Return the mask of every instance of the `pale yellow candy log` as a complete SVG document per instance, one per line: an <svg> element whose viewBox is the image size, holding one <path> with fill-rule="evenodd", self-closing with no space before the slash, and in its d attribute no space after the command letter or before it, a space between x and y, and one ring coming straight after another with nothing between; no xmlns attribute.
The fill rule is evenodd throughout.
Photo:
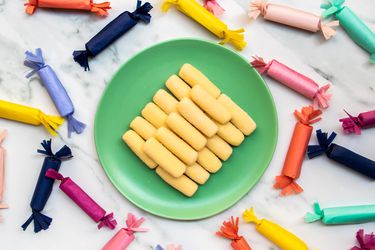
<svg viewBox="0 0 375 250"><path fill-rule="evenodd" d="M244 140L244 136L242 132L238 129L230 122L224 125L218 124L217 124L219 128L217 135L218 135L228 143L233 146L239 146L242 142Z"/></svg>
<svg viewBox="0 0 375 250"><path fill-rule="evenodd" d="M166 114L170 114L172 112L177 112L176 106L177 106L178 101L171 95L166 91L162 89L161 89L157 91L153 98L153 102L163 110Z"/></svg>
<svg viewBox="0 0 375 250"><path fill-rule="evenodd" d="M207 148L211 150L212 152L222 160L225 161L230 157L233 151L232 147L225 141L220 137L216 135L212 137L207 139Z"/></svg>
<svg viewBox="0 0 375 250"><path fill-rule="evenodd" d="M139 135L144 139L146 140L153 136L155 134L156 130L156 129L153 125L143 118L139 116L137 116L130 124L130 128L132 129Z"/></svg>
<svg viewBox="0 0 375 250"><path fill-rule="evenodd" d="M127 130L122 137L123 140L136 155L150 168L152 168L152 169L157 167L157 163L155 162L147 156L143 150L143 149L145 142L136 132L132 130Z"/></svg>
<svg viewBox="0 0 375 250"><path fill-rule="evenodd" d="M222 163L218 157L211 151L207 148L206 147L199 151L198 153L198 157L197 162L210 173L215 173L221 168L222 164Z"/></svg>
<svg viewBox="0 0 375 250"><path fill-rule="evenodd" d="M156 167L156 172L165 182L185 195L189 197L192 197L198 189L198 185L193 181L187 177L188 176L183 175L177 178L176 178L172 176L162 168L158 167L157 169Z"/></svg>
<svg viewBox="0 0 375 250"><path fill-rule="evenodd" d="M203 184L207 181L210 176L209 172L208 172L201 166L197 163L192 164L194 165L188 166L187 167L185 173L187 176L197 183L202 185Z"/></svg>
<svg viewBox="0 0 375 250"><path fill-rule="evenodd" d="M197 151L201 150L206 144L207 143L207 139L194 127L180 115L177 113L171 113L167 118L166 123L168 127L184 140Z"/></svg>
<svg viewBox="0 0 375 250"><path fill-rule="evenodd" d="M179 72L179 76L188 84L192 87L196 85L200 85L216 99L220 94L221 92L219 88L213 83L201 72L190 64L184 64L181 68Z"/></svg>
<svg viewBox="0 0 375 250"><path fill-rule="evenodd" d="M171 175L174 177L179 177L183 175L186 169L186 165L182 162L158 141L153 137L150 137L145 143L143 149L146 154L161 167Z"/></svg>
<svg viewBox="0 0 375 250"><path fill-rule="evenodd" d="M232 116L231 122L244 134L246 135L250 135L256 128L256 124L247 112L246 112L234 102L231 98L224 94L221 94L219 98L217 100L231 112Z"/></svg>
<svg viewBox="0 0 375 250"><path fill-rule="evenodd" d="M177 108L179 113L188 121L201 132L208 137L211 137L216 134L218 130L218 126L197 106L188 98L185 97L178 103Z"/></svg>
<svg viewBox="0 0 375 250"><path fill-rule="evenodd" d="M142 111L141 113L143 117L155 127L158 128L164 125L166 120L167 116L156 104L152 103L148 103Z"/></svg>
<svg viewBox="0 0 375 250"><path fill-rule="evenodd" d="M195 163L197 159L198 155L197 151L196 151L189 145L187 143L166 127L161 127L156 131L155 138L182 161L187 165L191 165Z"/></svg>
<svg viewBox="0 0 375 250"><path fill-rule="evenodd" d="M231 114L227 108L225 107L206 91L203 87L199 85L195 85L191 90L190 93L190 97L192 101L196 104L213 119L222 124L228 123L231 119L232 118Z"/></svg>
<svg viewBox="0 0 375 250"><path fill-rule="evenodd" d="M176 75L172 75L166 82L165 84L166 86L173 95L179 100L180 100L185 97L188 97L191 89L181 78Z"/></svg>

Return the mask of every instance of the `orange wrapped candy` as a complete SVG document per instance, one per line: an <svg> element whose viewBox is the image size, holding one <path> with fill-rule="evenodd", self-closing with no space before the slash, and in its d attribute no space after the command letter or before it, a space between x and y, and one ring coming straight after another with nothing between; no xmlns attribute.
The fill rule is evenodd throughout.
<svg viewBox="0 0 375 250"><path fill-rule="evenodd" d="M297 194L302 192L304 190L294 181L298 179L301 173L302 163L305 157L306 151L313 129L310 125L320 120L320 116L322 112L319 110L315 110L312 106L308 106L302 108L301 112L295 110L294 114L298 121L295 126L293 134L286 157L284 163L281 175L277 176L275 180L274 188L278 189L282 189L281 193L283 196L295 193Z"/></svg>
<svg viewBox="0 0 375 250"><path fill-rule="evenodd" d="M237 216L235 221L233 217L234 216L232 216L230 221L224 221L222 227L221 225L220 231L216 232L216 236L217 235L221 237L227 238L231 240L231 246L233 250L252 250L245 238L243 236L239 236L238 233L239 228L238 226L239 222L239 218Z"/></svg>

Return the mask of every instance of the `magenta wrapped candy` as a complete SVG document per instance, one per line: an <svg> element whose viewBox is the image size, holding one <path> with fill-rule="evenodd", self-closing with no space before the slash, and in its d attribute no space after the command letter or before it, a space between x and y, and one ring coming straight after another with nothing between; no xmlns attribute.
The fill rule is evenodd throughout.
<svg viewBox="0 0 375 250"><path fill-rule="evenodd" d="M342 124L343 129L346 134L354 133L358 135L360 135L362 129L366 129L368 128L375 127L375 110L371 110L373 111L369 111L361 113L356 117L355 117L351 115L347 112L345 110L345 112L348 116L347 118L343 118L339 120Z"/></svg>
<svg viewBox="0 0 375 250"><path fill-rule="evenodd" d="M61 181L59 188L67 195L88 215L96 222L99 222L98 227L100 229L105 226L111 229L115 228L117 224L116 220L113 217L113 213L106 215L106 211L100 206L84 191L72 180L68 177L64 177L59 173L53 169L49 169L46 173L46 177L59 180Z"/></svg>
<svg viewBox="0 0 375 250"><path fill-rule="evenodd" d="M362 229L361 229L357 232L356 236L359 246L355 246L350 249L351 250L374 250L375 248L375 234L373 233L368 234L364 234L364 230Z"/></svg>

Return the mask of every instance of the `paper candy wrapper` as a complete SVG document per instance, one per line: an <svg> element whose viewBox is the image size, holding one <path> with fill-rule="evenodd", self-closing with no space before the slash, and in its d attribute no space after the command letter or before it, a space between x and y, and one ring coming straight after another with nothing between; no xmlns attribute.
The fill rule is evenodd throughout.
<svg viewBox="0 0 375 250"><path fill-rule="evenodd" d="M174 244L171 244L167 245L164 249L162 246L158 245L156 246L155 250L182 250L182 247L179 245Z"/></svg>
<svg viewBox="0 0 375 250"><path fill-rule="evenodd" d="M3 195L5 187L5 150L2 146L3 140L5 139L6 135L6 130L2 130L0 133L0 209L3 209L8 208L8 205L3 202Z"/></svg>
<svg viewBox="0 0 375 250"><path fill-rule="evenodd" d="M329 225L344 224L354 224L375 221L375 204L369 205L346 206L340 207L334 207L321 209L320 205L316 202L314 205L314 213L308 212L305 216L305 222L310 223L321 220L325 224Z"/></svg>
<svg viewBox="0 0 375 250"><path fill-rule="evenodd" d="M336 31L331 27L340 25L338 21L334 21L326 24L323 23L320 16L307 12L284 5L278 4L268 3L264 0L255 0L250 4L249 11L249 17L252 19L256 19L260 15L262 15L264 19L282 24L301 29L308 31L313 32L321 31L326 39L329 39L336 34Z"/></svg>
<svg viewBox="0 0 375 250"><path fill-rule="evenodd" d="M55 136L57 132L55 132L62 123L63 123L64 119L58 116L53 116L47 115L38 109L22 105L9 102L0 99L0 118L16 121L37 126L42 124L46 128L51 135Z"/></svg>
<svg viewBox="0 0 375 250"><path fill-rule="evenodd" d="M26 56L24 64L33 70L25 76L28 78L37 73L42 82L43 86L46 88L58 111L61 116L66 118L68 122L68 136L70 137L72 132L76 132L78 134L82 133L86 125L73 117L74 111L74 107L72 102L64 87L58 78L54 71L50 66L45 64L43 58L42 51L39 47L36 51L35 56L32 52L28 51L25 52Z"/></svg>
<svg viewBox="0 0 375 250"><path fill-rule="evenodd" d="M144 222L144 218L137 219L132 213L129 213L126 222L127 227L125 228L121 228L116 234L116 235L111 238L102 249L103 250L122 250L126 249L135 238L134 233L137 232L145 232L149 230L145 228L140 228L140 225Z"/></svg>
<svg viewBox="0 0 375 250"><path fill-rule="evenodd" d="M375 248L375 236L373 232L370 234L364 234L364 230L362 229L360 229L356 234L356 238L358 242L359 246L360 247L356 246L353 247L349 250L374 250Z"/></svg>
<svg viewBox="0 0 375 250"><path fill-rule="evenodd" d="M131 29L139 22L141 21L147 24L151 22L151 16L148 12L154 7L148 2L142 5L142 1L137 0L137 5L136 10L132 12L126 11L122 13L109 23L92 38L85 44L85 50L78 50L73 52L74 61L78 62L85 70L90 70L88 59L96 56L106 48Z"/></svg>
<svg viewBox="0 0 375 250"><path fill-rule="evenodd" d="M237 250L251 250L251 248L244 237L243 236L239 236L238 234L239 226L238 228L239 219L237 216L235 220L232 216L230 221L224 221L222 226L220 227L220 231L216 232L216 235L232 240L231 245L232 249Z"/></svg>
<svg viewBox="0 0 375 250"><path fill-rule="evenodd" d="M301 173L302 164L305 156L307 147L312 133L313 127L310 125L322 119L317 117L323 113L319 110L315 110L311 105L306 107L302 108L301 112L296 110L294 114L298 121L295 126L291 141L289 147L284 163L281 175L277 176L275 180L274 188L282 189L281 195L288 195L294 193L298 194L304 190L294 181L298 179Z"/></svg>
<svg viewBox="0 0 375 250"><path fill-rule="evenodd" d="M250 210L246 210L243 214L243 218L244 218L246 222L256 224L256 230L267 238L271 241L281 249L302 250L308 250L307 245L300 239L295 235L278 225L266 219L262 219L260 220L256 217L254 213L253 208L250 208Z"/></svg>
<svg viewBox="0 0 375 250"><path fill-rule="evenodd" d="M110 2L97 3L93 3L93 0L28 0L28 3L25 3L26 8L25 11L27 14L31 15L35 12L36 8L48 8L61 9L82 10L89 11L95 13L100 16L103 16L108 14L107 10L111 8L110 6Z"/></svg>
<svg viewBox="0 0 375 250"><path fill-rule="evenodd" d="M348 149L339 145L332 143L335 137L336 137L336 133L334 131L328 138L328 133L323 133L320 129L316 131L316 135L318 140L319 145L309 145L307 152L310 159L314 158L325 153L329 159L333 160L339 163L372 179L375 179L375 161L371 160Z"/></svg>
<svg viewBox="0 0 375 250"><path fill-rule="evenodd" d="M106 215L106 211L100 206L84 191L72 180L68 177L64 177L54 169L49 169L45 175L48 179L49 177L52 181L56 179L61 181L59 188L68 196L89 216L98 224L98 229L100 229L104 226L109 227L107 228L113 229L116 227L117 223L115 219L113 219L113 213Z"/></svg>
<svg viewBox="0 0 375 250"><path fill-rule="evenodd" d="M327 0L326 3L322 4L321 8L326 10L322 13L323 18L328 18L334 16L338 21L339 19L340 24L352 39L356 43L365 50L371 54L371 62L375 64L375 34L350 8L346 6L342 6L346 0Z"/></svg>
<svg viewBox="0 0 375 250"><path fill-rule="evenodd" d="M207 9L210 12L217 17L221 16L225 11L219 4L217 1L218 0L204 0L204 4L203 7Z"/></svg>
<svg viewBox="0 0 375 250"><path fill-rule="evenodd" d="M355 117L351 115L345 111L348 116L347 118L343 118L338 121L342 122L342 127L344 131L344 133L348 134L353 133L360 135L362 129L366 129L368 128L375 127L375 110L371 110L373 111L369 111L361 113L356 117Z"/></svg>
<svg viewBox="0 0 375 250"><path fill-rule="evenodd" d="M297 72L285 65L281 63L274 59L267 63L260 57L253 57L251 64L260 74L265 74L275 80L290 88L313 101L314 107L318 107L325 109L329 107L328 102L331 97L327 92L330 86L329 84L321 87L313 80L302 74Z"/></svg>
<svg viewBox="0 0 375 250"><path fill-rule="evenodd" d="M69 147L65 145L58 151L54 154L51 147L51 140L48 141L44 140L41 144L45 150L39 150L36 152L46 155L39 176L33 195L30 205L32 210L32 215L28 219L22 226L24 231L33 220L34 222L34 232L36 233L42 230L47 230L49 226L53 219L41 213L44 208L52 191L54 180L49 178L45 177L45 175L48 170L59 171L61 165L61 161L72 157L71 151Z"/></svg>
<svg viewBox="0 0 375 250"><path fill-rule="evenodd" d="M203 26L219 38L223 39L219 44L232 43L236 49L241 50L246 46L246 42L243 35L244 29L233 30L229 30L226 24L216 17L211 13L194 0L164 0L164 4L162 6L162 10L166 12L172 5L176 5L177 9Z"/></svg>

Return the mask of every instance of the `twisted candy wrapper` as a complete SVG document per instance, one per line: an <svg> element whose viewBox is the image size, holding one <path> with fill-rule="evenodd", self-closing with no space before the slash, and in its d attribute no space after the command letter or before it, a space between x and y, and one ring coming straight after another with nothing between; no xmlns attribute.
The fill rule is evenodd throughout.
<svg viewBox="0 0 375 250"><path fill-rule="evenodd" d="M316 32L321 30L326 40L331 38L331 37L335 36L336 32L332 27L340 25L338 21L335 21L324 24L321 19L321 17L314 14L297 9L284 5L268 3L264 0L255 0L250 4L249 9L249 17L255 20L259 15L263 15L264 19L282 24L301 29L312 32Z"/></svg>
<svg viewBox="0 0 375 250"><path fill-rule="evenodd" d="M204 0L204 3L203 7L205 8L215 16L218 17L222 15L225 11L219 4L217 1L218 0Z"/></svg>
<svg viewBox="0 0 375 250"><path fill-rule="evenodd" d="M328 158L342 164L347 167L373 179L375 179L375 161L371 160L348 149L339 145L332 143L335 137L336 137L336 133L333 131L329 137L327 133L323 133L320 129L316 131L316 135L318 140L319 145L309 145L307 150L309 159L311 159L326 153Z"/></svg>
<svg viewBox="0 0 375 250"><path fill-rule="evenodd" d="M182 250L182 247L179 245L174 244L170 244L166 246L166 248L161 247L163 246L157 245L155 249L156 250Z"/></svg>
<svg viewBox="0 0 375 250"><path fill-rule="evenodd" d="M293 134L286 157L284 163L281 175L275 177L275 181L274 188L282 189L281 195L289 195L293 193L299 194L304 190L294 181L298 179L301 173L302 165L306 152L307 147L312 133L313 128L310 125L320 120L320 116L322 112L320 110L316 110L310 106L306 107L302 108L301 112L296 110L294 114L298 121L295 126Z"/></svg>
<svg viewBox="0 0 375 250"><path fill-rule="evenodd" d="M28 0L28 3L23 4L26 6L25 12L30 15L34 13L37 7L42 8L50 8L65 9L80 10L84 10L89 11L95 13L100 16L108 15L108 9L111 9L110 2L97 3L93 3L93 0Z"/></svg>
<svg viewBox="0 0 375 250"><path fill-rule="evenodd" d="M277 81L310 99L313 100L314 107L318 107L325 109L329 107L328 102L331 97L327 92L330 86L329 84L325 85L321 87L313 80L297 72L283 64L274 59L267 63L260 57L253 57L251 64L260 74L265 74Z"/></svg>
<svg viewBox="0 0 375 250"><path fill-rule="evenodd" d="M55 105L60 115L68 120L68 136L70 137L72 132L76 132L78 134L82 133L86 125L73 117L74 111L74 107L72 102L64 87L53 70L50 66L45 64L43 58L42 51L39 47L35 52L35 56L32 52L28 51L25 52L26 56L24 64L33 70L25 76L28 78L37 73L41 80L43 85L47 90Z"/></svg>
<svg viewBox="0 0 375 250"><path fill-rule="evenodd" d="M136 25L137 23L141 21L147 24L151 22L151 16L149 13L153 6L148 2L142 5L142 1L137 0L137 5L136 10L132 12L126 11L122 13L109 23L92 38L87 42L85 46L85 50L78 50L73 52L74 61L78 62L85 70L90 70L89 64L88 62L89 58L94 57L97 55L123 35Z"/></svg>
<svg viewBox="0 0 375 250"><path fill-rule="evenodd" d="M256 230L267 238L271 241L281 249L305 250L309 250L308 249L307 245L300 239L295 235L278 225L266 219L259 220L254 213L253 207L248 210L244 211L243 216L246 222L256 224Z"/></svg>
<svg viewBox="0 0 375 250"><path fill-rule="evenodd" d="M239 219L237 216L235 221L233 217L234 216L232 216L230 221L224 221L222 226L220 227L220 231L216 232L217 235L231 240L232 242L231 243L232 249L237 250L251 250L251 248L244 237L243 236L239 236L238 234L239 226L238 228Z"/></svg>
<svg viewBox="0 0 375 250"><path fill-rule="evenodd" d="M223 44L231 42L236 49L241 50L246 46L246 42L243 35L244 29L233 30L229 30L226 24L216 17L211 13L194 0L164 0L164 4L162 6L162 11L167 12L171 6L171 5L175 5L181 12L190 17L210 31L211 33L224 40L219 43Z"/></svg>
<svg viewBox="0 0 375 250"><path fill-rule="evenodd" d="M350 8L346 6L342 6L346 0L329 0L321 5L321 8L325 10L322 15L324 19L333 16L340 21L340 24L352 39L356 43L365 50L371 54L371 62L375 64L375 34Z"/></svg>
<svg viewBox="0 0 375 250"><path fill-rule="evenodd" d="M134 233L137 232L146 232L149 230L145 228L140 228L140 225L144 222L144 218L137 219L132 213L129 213L126 222L127 227L125 228L120 229L112 239L110 239L102 249L103 250L122 250L126 249L135 238Z"/></svg>
<svg viewBox="0 0 375 250"><path fill-rule="evenodd" d="M0 118L16 121L37 126L42 124L46 128L51 135L55 136L57 132L55 132L62 123L63 123L64 119L58 116L53 116L47 115L38 109L22 105L9 102L0 99Z"/></svg>
<svg viewBox="0 0 375 250"><path fill-rule="evenodd" d="M6 135L6 130L2 130L0 133L0 209L4 209L8 208L8 205L4 203L3 202L3 195L5 187L5 150L2 146L3 140L5 139Z"/></svg>
<svg viewBox="0 0 375 250"><path fill-rule="evenodd" d="M116 227L117 223L115 219L113 219L113 213L106 215L106 211L101 207L86 193L73 181L68 177L64 177L54 169L50 169L46 172L45 176L53 180L57 179L61 181L59 188L68 196L88 215L96 222L98 223L98 229L100 229L104 226L109 227L107 228L113 229Z"/></svg>
<svg viewBox="0 0 375 250"><path fill-rule="evenodd" d="M346 206L342 207L334 207L321 209L321 208L318 202L314 202L314 213L309 213L311 212L306 213L305 218L305 223L311 223L320 220L325 224L329 225L346 224L351 224L362 223L366 222L375 221L375 204L369 205Z"/></svg>
<svg viewBox="0 0 375 250"><path fill-rule="evenodd" d="M375 250L375 236L373 232L370 234L364 234L364 230L362 229L360 229L356 234L356 238L358 242L359 246L360 247L356 246L352 247L351 250Z"/></svg>
<svg viewBox="0 0 375 250"><path fill-rule="evenodd" d="M345 110L345 112L348 116L347 118L343 118L339 120L342 124L343 129L346 134L354 133L358 135L362 134L361 133L361 130L364 129L368 128L375 127L375 110L371 110L373 111L369 111L361 113L356 117L355 117L351 115L347 112Z"/></svg>
<svg viewBox="0 0 375 250"><path fill-rule="evenodd" d="M68 159L72 157L71 151L69 147L65 145L58 151L54 154L51 147L51 140L48 141L44 140L41 144L45 150L37 150L38 153L46 155L33 195L30 205L32 209L32 215L28 219L22 226L24 231L33 220L34 222L34 232L36 233L42 230L47 230L49 226L53 219L41 213L44 208L52 191L54 180L53 180L44 176L48 170L59 171L61 164L62 160Z"/></svg>

